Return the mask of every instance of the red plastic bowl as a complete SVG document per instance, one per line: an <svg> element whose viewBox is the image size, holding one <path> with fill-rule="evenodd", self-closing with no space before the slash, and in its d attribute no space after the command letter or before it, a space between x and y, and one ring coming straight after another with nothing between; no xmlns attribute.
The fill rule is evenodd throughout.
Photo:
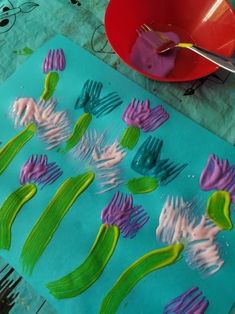
<svg viewBox="0 0 235 314"><path fill-rule="evenodd" d="M226 0L144 0L110 0L105 16L105 26L107 37L113 49L126 64L135 70L150 78L155 80L172 82L193 80L210 74L218 69L217 66L189 50L185 49L179 49L177 56L175 67L167 77L163 77L154 76L137 68L131 63L130 56L131 49L137 37L136 29L142 24L145 23L160 31L173 31L179 35L181 42L190 42L226 56L231 56L235 48L235 16L232 8Z"/></svg>

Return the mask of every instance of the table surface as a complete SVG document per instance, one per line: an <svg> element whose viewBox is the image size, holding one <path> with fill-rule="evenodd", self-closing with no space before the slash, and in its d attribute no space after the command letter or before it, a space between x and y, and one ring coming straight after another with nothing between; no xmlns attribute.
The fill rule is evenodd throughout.
<svg viewBox="0 0 235 314"><path fill-rule="evenodd" d="M153 94L157 95L182 113L208 129L228 142L235 145L235 108L234 103L235 93L234 89L235 85L235 76L224 72L218 72L215 76L189 83L173 84L168 84L149 80L131 70L124 64L117 57L106 42L103 25L103 17L108 0L81 0L81 6L71 5L68 0L54 0L50 1L40 0L33 0L40 5L33 11L26 14L19 14L14 25L10 31L2 33L0 28L0 49L1 53L0 74L0 83L2 83L10 76L27 60L30 51L24 50L27 47L34 52L49 39L57 34L62 34L71 39L117 70L149 91ZM44 302L29 285L24 282L19 289L24 292L23 300L21 305L14 309L14 313L20 314L31 313ZM54 310L48 304L39 312L44 314L54 313ZM14 6L16 7L26 1L14 0ZM191 88L193 95L185 96L185 93ZM235 0L230 2L235 6Z"/></svg>

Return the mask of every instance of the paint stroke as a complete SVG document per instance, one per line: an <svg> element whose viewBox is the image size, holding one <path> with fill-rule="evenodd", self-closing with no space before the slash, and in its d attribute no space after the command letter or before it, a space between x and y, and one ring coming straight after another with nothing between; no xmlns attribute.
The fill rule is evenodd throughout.
<svg viewBox="0 0 235 314"><path fill-rule="evenodd" d="M37 188L35 184L30 183L28 184L23 186L19 188L15 191L5 200L3 204L0 208L0 249L4 249L9 250L11 245L11 229L14 221L18 213L22 207L24 205L30 200L31 200L36 193L37 192Z"/></svg>
<svg viewBox="0 0 235 314"><path fill-rule="evenodd" d="M23 131L19 133L0 149L0 176L4 172L19 152L25 145L34 135L35 134L37 129L35 125L35 124L32 123L27 126Z"/></svg>
<svg viewBox="0 0 235 314"><path fill-rule="evenodd" d="M28 236L23 247L21 254L21 261L23 266L23 270L28 274L31 275L34 268L37 262L51 240L54 234L58 228L63 218L80 194L84 192L89 186L93 181L95 176L93 172L88 172L83 174L76 177L72 177L67 179L60 187L49 203L39 219L34 226L32 230Z"/></svg>
<svg viewBox="0 0 235 314"><path fill-rule="evenodd" d="M120 276L114 285L105 297L101 305L100 314L112 314L116 313L121 303L128 295L140 280L141 280L150 273L159 269L170 265L176 262L179 258L180 254L184 247L182 244L178 243L173 245L152 251L143 256L136 261L125 270Z"/></svg>
<svg viewBox="0 0 235 314"><path fill-rule="evenodd" d="M82 264L70 273L55 281L48 283L47 287L52 295L56 298L61 299L74 297L80 294L90 287L101 275L111 257L116 247L119 237L120 232L124 238L131 238L135 237L137 233L147 222L149 218L144 209L140 206L133 206L133 199L131 195L125 195L117 191L110 202L102 211L101 217L103 223L100 228L95 241L87 257Z"/></svg>

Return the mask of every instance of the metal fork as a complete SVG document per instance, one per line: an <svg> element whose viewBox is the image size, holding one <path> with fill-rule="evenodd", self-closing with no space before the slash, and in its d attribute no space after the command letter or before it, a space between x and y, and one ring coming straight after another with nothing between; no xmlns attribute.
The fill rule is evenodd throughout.
<svg viewBox="0 0 235 314"><path fill-rule="evenodd" d="M213 52L201 47L195 45L191 43L176 43L171 40L164 34L158 31L153 30L151 27L146 24L142 24L137 31L138 35L141 37L153 47L156 49L156 53L160 54L170 50L177 47L180 48L184 48L188 49L212 62L220 67L233 73L235 73L235 59L233 58L226 57L222 55ZM155 34L155 38L150 38L144 34L148 33L146 32L151 32Z"/></svg>
<svg viewBox="0 0 235 314"><path fill-rule="evenodd" d="M164 33L154 30L151 28L146 24L142 24L137 30L138 35L141 37L153 47L155 48L157 53L161 53L161 50L159 49L159 45L162 45L168 43L174 43L175 46L175 43L167 37ZM146 36L145 35L146 32L153 32L157 36L153 39Z"/></svg>

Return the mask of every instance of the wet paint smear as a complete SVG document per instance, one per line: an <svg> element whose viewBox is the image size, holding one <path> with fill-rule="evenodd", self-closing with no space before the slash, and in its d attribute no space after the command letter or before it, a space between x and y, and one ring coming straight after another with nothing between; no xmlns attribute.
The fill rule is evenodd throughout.
<svg viewBox="0 0 235 314"><path fill-rule="evenodd" d="M37 189L35 185L31 183L28 184L23 186L19 188L15 191L8 197L0 208L0 249L4 249L8 250L10 249L11 241L11 231L12 225L16 217L16 216L24 204L31 200L36 193Z"/></svg>
<svg viewBox="0 0 235 314"><path fill-rule="evenodd" d="M13 138L6 144L0 150L0 175L4 172L17 154L24 146L34 135L35 134L37 129L35 125L36 124L30 124L20 133Z"/></svg>
<svg viewBox="0 0 235 314"><path fill-rule="evenodd" d="M117 191L110 202L102 211L101 215L103 224L101 226L95 241L86 259L80 266L70 273L62 278L48 284L46 284L51 294L58 299L69 298L75 297L83 292L87 289L99 278L112 255L116 247L120 232L124 238L131 238L135 237L138 231L145 225L149 218L148 216L142 207L133 205L133 199L131 195L125 195Z"/></svg>
<svg viewBox="0 0 235 314"><path fill-rule="evenodd" d="M25 47L21 50L15 50L12 52L19 56L28 56L32 55L34 51L30 48L29 47Z"/></svg>
<svg viewBox="0 0 235 314"><path fill-rule="evenodd" d="M23 269L26 273L31 274L38 260L43 253L59 226L63 218L80 194L84 192L94 180L94 175L91 171L83 174L76 177L72 177L67 179L60 187L50 202L37 222L30 233L22 249L21 258Z"/></svg>
<svg viewBox="0 0 235 314"><path fill-rule="evenodd" d="M138 282L150 273L158 269L165 267L174 263L179 259L180 254L184 247L182 244L178 243L173 245L152 251L143 256L131 265L123 272L114 285L108 293L104 299L99 314L112 314L116 313L121 303L127 296L132 290Z"/></svg>

